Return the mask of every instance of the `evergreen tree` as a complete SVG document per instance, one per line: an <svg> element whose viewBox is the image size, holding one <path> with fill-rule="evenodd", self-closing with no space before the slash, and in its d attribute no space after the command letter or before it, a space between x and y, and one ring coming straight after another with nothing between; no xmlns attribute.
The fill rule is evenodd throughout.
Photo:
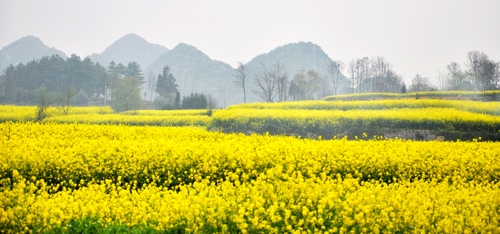
<svg viewBox="0 0 500 234"><path fill-rule="evenodd" d="M175 77L171 74L169 66L165 66L162 74L159 74L157 79L155 92L159 95L155 101L155 105L160 109L178 109L180 106L180 96L177 86Z"/></svg>
<svg viewBox="0 0 500 234"><path fill-rule="evenodd" d="M119 63L116 67L116 72L122 77L127 77L127 68L121 63Z"/></svg>
<svg viewBox="0 0 500 234"><path fill-rule="evenodd" d="M159 94L159 99L168 99L175 95L178 91L175 77L171 74L169 66L165 66L161 75L158 75L158 77L155 91Z"/></svg>
<svg viewBox="0 0 500 234"><path fill-rule="evenodd" d="M207 99L205 95L204 94L192 93L191 94L191 95L187 97L183 97L182 104L182 109L206 109L207 107Z"/></svg>
<svg viewBox="0 0 500 234"><path fill-rule="evenodd" d="M139 64L134 61L133 62L129 62L127 67L126 74L127 77L136 77L141 83L141 84L145 82L144 80L144 76L142 72L142 70Z"/></svg>

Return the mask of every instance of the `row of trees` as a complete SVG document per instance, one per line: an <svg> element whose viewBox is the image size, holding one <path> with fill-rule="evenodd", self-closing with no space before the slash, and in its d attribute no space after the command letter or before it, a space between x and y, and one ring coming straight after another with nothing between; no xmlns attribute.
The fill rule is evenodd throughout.
<svg viewBox="0 0 500 234"><path fill-rule="evenodd" d="M78 56L74 55L65 60L58 55L54 55L49 57L47 56L40 59L29 62L25 65L21 63L15 66L11 64L0 76L0 84L1 90L0 97L2 102L13 103L34 103L38 100L34 92L42 86L53 92L62 92L70 87L74 90L81 90L85 95L89 97L103 94L103 84L106 80L108 76L105 68L98 64L93 63L89 58L82 60Z"/></svg>
<svg viewBox="0 0 500 234"><path fill-rule="evenodd" d="M146 82L140 66L135 62L130 62L126 66L121 63L117 64L113 61L106 68L97 63L92 62L89 58L81 59L77 55L72 55L66 60L57 55L52 55L33 60L25 65L21 63L9 66L0 76L0 102L18 104L34 104L39 105L42 100L44 106L56 104L68 113L71 105L87 105L90 99L92 105L110 104L117 112L140 108L143 104L141 97L141 86ZM157 94L154 101L157 109L171 109L209 107L214 108L217 104L215 99L211 95L195 94L184 97L181 104L181 98L175 78L170 71L169 67L165 66L162 73L157 76L153 84L148 77L148 86L152 87Z"/></svg>
<svg viewBox="0 0 500 234"><path fill-rule="evenodd" d="M266 102L273 102L278 101L315 99L332 94L336 95L342 89L350 89L351 93L360 92L400 92L404 84L402 77L394 72L391 64L382 57L378 57L371 59L365 58L352 60L348 65L349 83L350 87L346 88L346 82L341 73L345 66L342 61L334 61L328 67L326 75L320 75L317 71L313 70L306 71L304 70L297 72L290 78L283 64L276 62L270 69L262 65L262 70L258 73L254 74L254 87L251 91ZM240 61L235 71L235 77L234 84L243 89L244 101L246 102L247 89L250 81L246 66ZM326 92L326 87L332 87Z"/></svg>
<svg viewBox="0 0 500 234"><path fill-rule="evenodd" d="M404 84L402 77L394 72L391 64L382 57L377 57L370 59L367 57L354 59L348 63L347 71L349 76L351 92L353 93L370 92L400 92Z"/></svg>
<svg viewBox="0 0 500 234"><path fill-rule="evenodd" d="M291 80L283 64L277 61L271 68L267 68L262 64L262 70L258 73L253 74L254 78L253 80L255 88L250 90L256 95L266 102L281 102L289 100L299 100L312 99L314 98L314 94L320 91L323 80L319 73L313 70L306 71L300 71L294 74ZM243 90L244 101L246 104L247 96L247 89L250 83L248 71L245 64L241 62L239 62L234 75L235 79L234 84Z"/></svg>
<svg viewBox="0 0 500 234"><path fill-rule="evenodd" d="M192 93L188 96L184 96L181 102L181 96L176 83L176 79L171 72L169 66L164 66L162 73L155 78L152 74L148 77L147 83L147 87L151 92L150 101L152 98L153 91L157 94L154 100L154 104L157 109L212 109L217 107L217 101L210 95L206 95L202 93Z"/></svg>
<svg viewBox="0 0 500 234"><path fill-rule="evenodd" d="M442 90L464 90L477 92L478 91L484 92L488 90L499 89L500 73L500 63L489 59L488 55L482 52L474 51L467 52L467 55L464 70L457 62L452 62L446 66L446 70L438 73L436 85L432 84L431 79L418 74L414 77L408 90L415 92L423 91Z"/></svg>
<svg viewBox="0 0 500 234"><path fill-rule="evenodd" d="M476 51L470 51L467 55L464 70L457 62L452 62L446 66L446 71L438 73L438 88L442 90L472 90L476 92L479 91L483 92L487 90L497 89L500 81L500 63L490 59L488 55L482 52Z"/></svg>
<svg viewBox="0 0 500 234"><path fill-rule="evenodd" d="M277 62L269 69L263 66L261 72L254 74L254 79L250 80L246 66L240 61L235 71L235 85L243 89L244 101L246 103L247 89L253 80L254 87L251 91L266 102L313 99L326 95L324 91L326 86L331 86L330 94L336 95L340 89L345 88L345 82L340 74L346 65L341 61L334 61L328 67L328 74L322 76L314 70L296 72L290 80L283 64ZM437 80L438 88L433 84L430 78L417 74L413 79L407 90L411 92L430 91L439 89L444 90L463 90L484 91L499 88L500 74L500 63L492 60L484 53L476 51L472 51L467 54L467 59L465 65L466 69L462 69L458 63L453 62L448 65L445 72L440 72ZM368 57L352 59L347 65L348 87L350 93L375 92L406 92L407 88L402 76L397 74L390 63L383 57L368 58Z"/></svg>
<svg viewBox="0 0 500 234"><path fill-rule="evenodd" d="M72 94L75 95L80 94L86 98L92 98L99 100L112 90L114 86L119 85L123 78L133 77L137 80L135 85L143 84L144 80L140 66L135 62L130 62L126 67L122 64L116 64L113 62L106 68L97 63L92 62L89 58L82 59L78 56L73 54L66 60L57 55L47 56L28 62L25 66L22 62L15 66L10 64L0 76L0 101L6 103L36 103L39 98L36 94L41 88L45 89L49 92L58 93Z"/></svg>

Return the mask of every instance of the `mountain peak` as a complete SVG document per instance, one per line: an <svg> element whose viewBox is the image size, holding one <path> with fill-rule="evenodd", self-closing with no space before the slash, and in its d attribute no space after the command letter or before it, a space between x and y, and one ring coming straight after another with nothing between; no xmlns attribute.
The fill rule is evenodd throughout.
<svg viewBox="0 0 500 234"><path fill-rule="evenodd" d="M119 44L136 43L148 43L145 39L136 34L131 33L122 37L113 43L113 45L115 44Z"/></svg>
<svg viewBox="0 0 500 234"><path fill-rule="evenodd" d="M101 62L105 61L109 62L113 61L116 63L120 63L127 64L130 62L135 61L144 69L152 62L156 59L162 54L168 51L168 49L160 45L154 44L148 42L143 38L135 34L131 33L122 37L116 41L108 47L100 54ZM95 58L97 56L93 55L91 56Z"/></svg>
<svg viewBox="0 0 500 234"><path fill-rule="evenodd" d="M36 45L44 45L42 41L37 37L29 35L30 36L27 36L23 37L7 46L7 47L10 46L15 45L28 43Z"/></svg>
<svg viewBox="0 0 500 234"><path fill-rule="evenodd" d="M194 46L184 43L180 43L171 50L182 50L197 51L202 52Z"/></svg>
<svg viewBox="0 0 500 234"><path fill-rule="evenodd" d="M26 63L34 59L38 59L44 56L50 56L56 54L64 58L68 58L62 51L46 46L38 37L32 36L26 36L4 47L0 52L0 71L2 71L11 64L16 65L19 63Z"/></svg>

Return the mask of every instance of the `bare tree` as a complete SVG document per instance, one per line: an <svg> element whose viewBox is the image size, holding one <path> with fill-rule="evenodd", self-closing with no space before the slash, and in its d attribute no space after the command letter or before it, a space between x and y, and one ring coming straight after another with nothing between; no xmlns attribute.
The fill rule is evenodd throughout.
<svg viewBox="0 0 500 234"><path fill-rule="evenodd" d="M151 102L153 100L153 96L156 86L157 81L157 77L155 76L153 71L150 71L147 80L147 88L150 93L150 96L149 101Z"/></svg>
<svg viewBox="0 0 500 234"><path fill-rule="evenodd" d="M262 63L263 71L255 74L255 83L257 87L253 92L265 101L268 102L272 102L276 101L276 97L280 101L286 101L288 94L287 95L288 87L288 76L284 67L281 63L277 61L271 70L267 70Z"/></svg>
<svg viewBox="0 0 500 234"><path fill-rule="evenodd" d="M499 76L499 68L500 64L492 60L490 60L486 54L481 52L475 51L470 51L467 55L466 65L469 69L469 74L471 75L474 87L474 93L479 89L483 92L490 88L496 88L498 82Z"/></svg>
<svg viewBox="0 0 500 234"><path fill-rule="evenodd" d="M358 61L360 67L361 73L358 79L359 79L359 88L360 88L359 92L363 92L372 91L373 89L373 83L371 79L370 80L372 70L371 67L371 60L367 57L363 57L363 59L359 60Z"/></svg>
<svg viewBox="0 0 500 234"><path fill-rule="evenodd" d="M52 102L49 91L43 86L37 90L39 94L39 97L36 110L36 121L41 121L47 117L48 108L49 108Z"/></svg>
<svg viewBox="0 0 500 234"><path fill-rule="evenodd" d="M482 69L480 73L479 88L481 91L486 92L486 90L496 88L500 74L500 69L499 71L500 64L492 60L487 59L483 59L481 62L481 67Z"/></svg>
<svg viewBox="0 0 500 234"><path fill-rule="evenodd" d="M447 89L452 90L460 90L467 89L467 87L472 87L472 85L467 76L462 70L459 64L455 62L451 62L451 63L447 65L446 82Z"/></svg>
<svg viewBox="0 0 500 234"><path fill-rule="evenodd" d="M392 65L383 57L377 57L370 59L366 57L360 59L359 58L351 60L348 65L348 72L351 84L352 92L400 92L403 84L402 77L394 72L392 69Z"/></svg>
<svg viewBox="0 0 500 234"><path fill-rule="evenodd" d="M206 94L207 102L207 109L213 109L217 108L218 103L216 99L212 96L214 95L209 94L207 96Z"/></svg>
<svg viewBox="0 0 500 234"><path fill-rule="evenodd" d="M480 82L481 77L480 77L483 64L482 61L483 60L488 58L487 55L481 52L475 51L469 51L467 55L466 61L466 65L469 69L469 73L471 74L474 87L474 92L475 94L477 90Z"/></svg>
<svg viewBox="0 0 500 234"><path fill-rule="evenodd" d="M257 89L252 90L255 94L261 98L266 102L274 102L275 99L278 93L277 90L277 81L274 76L270 75L271 73L267 71L267 70L263 64L261 64L264 70L260 72L255 74L255 83L257 87Z"/></svg>
<svg viewBox="0 0 500 234"><path fill-rule="evenodd" d="M371 61L372 67L371 65L372 72L371 72L373 76L377 76L382 77L387 76L390 71L392 71L392 66L384 57L378 56L380 57L373 58L371 59L372 63Z"/></svg>
<svg viewBox="0 0 500 234"><path fill-rule="evenodd" d="M365 78L366 74L365 62L364 59L361 59L357 58L359 59L354 59L349 62L348 67L348 72L350 76L351 86L353 94L357 88L357 93L362 92L362 85Z"/></svg>
<svg viewBox="0 0 500 234"><path fill-rule="evenodd" d="M72 108L72 103L71 99L77 94L76 90L74 90L71 86L67 86L64 92L61 92L57 94L57 100L58 100L60 104L58 108L63 111L64 116L65 115L68 115Z"/></svg>
<svg viewBox="0 0 500 234"><path fill-rule="evenodd" d="M411 92L430 91L434 89L431 84L428 77L423 77L420 75L418 73L412 81L412 83L409 88Z"/></svg>
<svg viewBox="0 0 500 234"><path fill-rule="evenodd" d="M439 91L440 90L446 90L447 88L447 82L448 76L445 72L441 71L438 72L437 80L438 84L437 83Z"/></svg>
<svg viewBox="0 0 500 234"><path fill-rule="evenodd" d="M278 100L279 102L286 101L288 84L288 77L286 71L287 70L283 68L283 66L280 62L276 61L275 66L274 64L273 70L270 71L270 76L274 79L276 80L276 84L278 96Z"/></svg>
<svg viewBox="0 0 500 234"><path fill-rule="evenodd" d="M236 78L234 82L237 86L242 88L243 89L244 103L246 103L246 90L247 74L247 70L246 66L242 61L238 62L238 67L236 68L234 76Z"/></svg>
<svg viewBox="0 0 500 234"><path fill-rule="evenodd" d="M328 71L330 75L331 81L332 79L333 90L333 94L336 95L337 95L337 91L340 85L340 71L344 69L345 64L342 61L338 60L337 61L333 61L328 67Z"/></svg>

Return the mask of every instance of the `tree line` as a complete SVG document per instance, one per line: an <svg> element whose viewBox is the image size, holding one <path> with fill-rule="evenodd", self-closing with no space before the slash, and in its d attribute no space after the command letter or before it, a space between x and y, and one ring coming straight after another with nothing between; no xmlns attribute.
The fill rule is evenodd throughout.
<svg viewBox="0 0 500 234"><path fill-rule="evenodd" d="M249 86L254 88L250 90L265 102L278 102L295 100L318 99L328 95L337 95L339 91L346 93L382 92L399 93L441 90L453 90L482 91L498 89L500 78L500 63L490 59L484 52L472 51L467 54L464 70L456 61L446 66L446 72L440 72L437 79L438 88L432 83L430 78L418 74L413 78L408 88L403 81L403 77L395 72L391 64L383 57L370 58L366 57L353 59L347 65L340 61L334 61L329 65L327 74L320 74L314 70L296 72L291 78L288 74L284 65L278 61L272 66L268 68L263 65L261 71L254 74L249 74L245 64L239 62L234 74L234 83L237 87L242 88L245 104ZM341 73L347 66L347 82L341 78Z"/></svg>
<svg viewBox="0 0 500 234"><path fill-rule="evenodd" d="M440 71L437 76L436 84L431 83L431 78L418 74L413 78L408 90L413 92L441 90L446 91L454 91L461 90L479 92L484 92L488 90L496 90L499 88L500 74L500 63L490 59L488 55L482 52L476 51L471 51L467 53L464 68L457 62L452 62L446 66L445 71Z"/></svg>
<svg viewBox="0 0 500 234"><path fill-rule="evenodd" d="M108 68L102 67L99 63L95 63L88 58L82 59L78 56L73 54L66 60L57 55L47 56L37 59L31 61L26 64L21 63L7 67L0 76L0 101L3 103L36 103L38 99L37 92L45 88L48 92L63 93L70 89L75 91L87 99L101 99L113 86L107 86L108 90L105 91L106 83L110 85L119 77L136 77L139 82L143 82L142 70L136 62L131 62L126 66L111 62Z"/></svg>
<svg viewBox="0 0 500 234"><path fill-rule="evenodd" d="M490 59L488 55L482 52L476 51L471 51L467 53L464 70L457 62L452 62L446 66L446 71L438 73L438 88L442 90L464 90L484 92L488 90L494 90L499 88L500 74L500 63Z"/></svg>
<svg viewBox="0 0 500 234"><path fill-rule="evenodd" d="M149 100L152 101L156 109L166 110L179 109L212 109L217 108L217 102L213 96L195 92L181 98L176 79L170 70L169 66L164 66L162 73L157 76L151 74L148 76L146 88L150 90L150 95ZM156 94L153 102L153 94Z"/></svg>
<svg viewBox="0 0 500 234"><path fill-rule="evenodd" d="M328 95L335 95L340 92L344 93L367 92L400 92L404 84L402 77L394 72L391 64L382 57L378 57L371 59L365 58L359 59L355 59L350 62L347 67L349 76L347 81L343 79L342 71L346 65L341 61L332 61L327 68L327 74L321 74L314 70L304 70L296 71L291 77L287 72L284 64L278 61L272 66L268 68L263 65L261 71L256 73L251 76L248 72L245 64L239 62L234 75L235 79L234 82L236 86L242 88L245 102L249 85L253 83L253 89L250 90L265 102L276 102L300 100L319 99Z"/></svg>
<svg viewBox="0 0 500 234"><path fill-rule="evenodd" d="M62 109L65 114L69 113L72 105L110 105L116 112L144 108L144 102L141 98L141 86L146 83L142 70L139 64L133 61L125 65L121 63L117 64L113 61L106 67L92 61L88 58L82 59L78 56L73 54L69 58L64 59L58 55L46 56L39 59L35 59L25 64L21 63L7 67L0 76L0 103L12 104L36 105L43 107L38 114L42 120L45 115L44 111L48 106L55 105ZM175 78L170 71L169 67L165 66L163 72L155 78L152 87L157 94L154 101L156 108L161 109L185 109L214 107L218 104L211 96L195 93L181 98L177 86ZM148 79L148 84L152 81Z"/></svg>

